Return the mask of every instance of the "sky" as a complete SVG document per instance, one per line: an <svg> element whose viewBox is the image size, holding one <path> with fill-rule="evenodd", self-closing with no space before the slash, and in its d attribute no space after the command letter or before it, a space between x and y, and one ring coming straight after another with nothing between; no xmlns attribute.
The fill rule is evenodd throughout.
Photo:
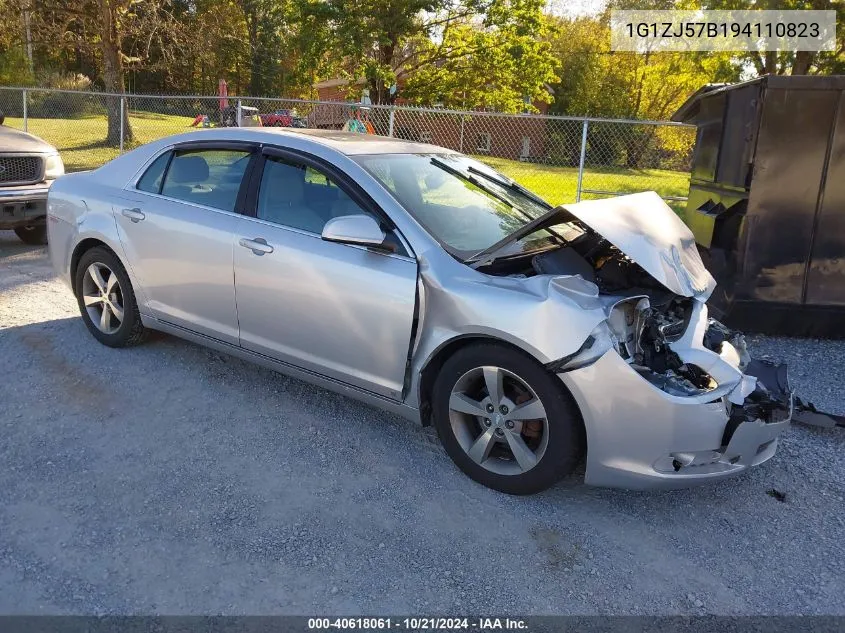
<svg viewBox="0 0 845 633"><path fill-rule="evenodd" d="M547 7L553 14L573 17L598 14L606 7L607 0L547 0Z"/></svg>

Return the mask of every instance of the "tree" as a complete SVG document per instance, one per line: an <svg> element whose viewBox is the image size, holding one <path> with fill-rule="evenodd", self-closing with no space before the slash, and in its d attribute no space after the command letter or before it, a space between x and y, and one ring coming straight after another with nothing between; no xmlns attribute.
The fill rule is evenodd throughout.
<svg viewBox="0 0 845 633"><path fill-rule="evenodd" d="M96 5L91 8L96 9L97 17L94 23L99 32L100 45L103 67L103 81L106 91L124 95L124 71L121 33L120 26L125 15L131 5L132 0L96 0ZM108 126L106 144L116 145L122 141L132 141L133 135L123 99L107 98Z"/></svg>
<svg viewBox="0 0 845 633"><path fill-rule="evenodd" d="M752 51L738 55L738 59L753 69L757 76L768 74L782 75L833 74L845 72L845 34L839 25L845 23L845 4L828 0L702 0L702 8L713 10L835 10L837 22L836 50L816 52L810 51Z"/></svg>
<svg viewBox="0 0 845 633"><path fill-rule="evenodd" d="M392 103L401 95L414 102L429 103L433 101L469 107L485 105L516 111L525 107L525 99L544 99L543 83L554 79L548 44L535 37L545 28L542 19L543 0L325 0L312 4L317 9L323 11L332 27L334 47L349 76L365 78L374 103Z"/></svg>
<svg viewBox="0 0 845 633"><path fill-rule="evenodd" d="M553 109L556 113L616 118L661 120L668 119L687 97L706 83L735 81L739 78L740 68L728 53L638 53L610 50L609 11L595 18L560 19L551 42L552 49L559 62L557 73L562 80L555 88L555 101Z"/></svg>
<svg viewBox="0 0 845 633"><path fill-rule="evenodd" d="M114 95L105 99L108 122L105 143L117 146L122 140L129 143L134 137L125 107L121 115L121 96L125 94L125 72L127 63L141 66L150 59L154 51L164 55L164 64L175 56L179 42L184 38L181 22L173 17L174 4L169 0L41 0L36 4L28 5L33 0L14 0L31 12L35 45L42 50L46 49L49 57L60 62L65 55L83 55L93 60L96 73L95 80L105 91ZM146 42L144 46L134 46L135 56L129 56L126 52L133 42Z"/></svg>
<svg viewBox="0 0 845 633"><path fill-rule="evenodd" d="M250 51L250 70L249 93L254 96L272 96L301 93L309 89L316 75L325 65L325 59L329 44L328 11L325 7L310 0L239 0L247 28Z"/></svg>
<svg viewBox="0 0 845 633"><path fill-rule="evenodd" d="M439 102L448 107L463 108L490 108L505 112L532 111L534 102L551 102L548 86L557 80L554 70L554 61L549 43L544 41L549 25L542 15L542 3L534 0L509 1L489 4L484 16L464 18L445 27L438 41L420 41L410 62L402 65L397 79L406 78L405 97L419 103Z"/></svg>
<svg viewBox="0 0 845 633"><path fill-rule="evenodd" d="M610 50L609 12L594 18L560 19L551 41L552 48L561 62L556 72L562 81L555 87L554 113L639 120L666 120L696 90L706 83L738 80L740 69L728 53L651 53L615 52ZM617 135L608 134L590 139L594 154L609 163L618 161L622 156L627 167L638 168L647 149L653 146L654 136L660 131L654 126L627 126Z"/></svg>

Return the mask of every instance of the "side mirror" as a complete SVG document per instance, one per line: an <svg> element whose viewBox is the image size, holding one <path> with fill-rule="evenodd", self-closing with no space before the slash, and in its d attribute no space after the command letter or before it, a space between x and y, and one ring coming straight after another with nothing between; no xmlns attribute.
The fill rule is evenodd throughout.
<svg viewBox="0 0 845 633"><path fill-rule="evenodd" d="M369 216L360 214L335 217L326 223L322 231L322 240L346 244L363 246L389 252L393 252L396 248L391 244L385 242L386 234L375 219Z"/></svg>

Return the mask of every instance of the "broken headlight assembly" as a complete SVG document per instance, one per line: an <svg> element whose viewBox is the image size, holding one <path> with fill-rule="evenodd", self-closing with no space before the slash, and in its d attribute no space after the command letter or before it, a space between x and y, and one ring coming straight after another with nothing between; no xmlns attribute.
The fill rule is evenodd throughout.
<svg viewBox="0 0 845 633"><path fill-rule="evenodd" d="M570 371L588 366L595 362L610 349L616 346L615 336L605 321L596 326L577 351L558 360L550 363L545 367L555 373Z"/></svg>
<svg viewBox="0 0 845 633"><path fill-rule="evenodd" d="M662 391L674 396L698 396L716 388L716 383L706 371L693 364L684 362L668 345L682 338L688 327L692 310L691 299L673 297L656 306L652 306L651 299L646 296L637 296L620 301L612 308L608 323L614 336L616 350L643 378Z"/></svg>

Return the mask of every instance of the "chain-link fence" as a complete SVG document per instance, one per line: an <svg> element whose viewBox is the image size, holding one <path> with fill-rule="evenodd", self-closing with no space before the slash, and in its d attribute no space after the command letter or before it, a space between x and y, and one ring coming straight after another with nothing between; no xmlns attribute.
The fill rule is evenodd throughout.
<svg viewBox="0 0 845 633"><path fill-rule="evenodd" d="M0 111L5 112L7 125L29 131L59 148L68 171L94 168L133 147L169 135L217 126L252 125L355 130L434 144L475 156L529 188L554 204L654 189L679 210L688 193L689 166L696 133L693 127L674 123L531 115L507 115L498 113L282 99L258 99L246 97L123 95L43 89L0 88Z"/></svg>

